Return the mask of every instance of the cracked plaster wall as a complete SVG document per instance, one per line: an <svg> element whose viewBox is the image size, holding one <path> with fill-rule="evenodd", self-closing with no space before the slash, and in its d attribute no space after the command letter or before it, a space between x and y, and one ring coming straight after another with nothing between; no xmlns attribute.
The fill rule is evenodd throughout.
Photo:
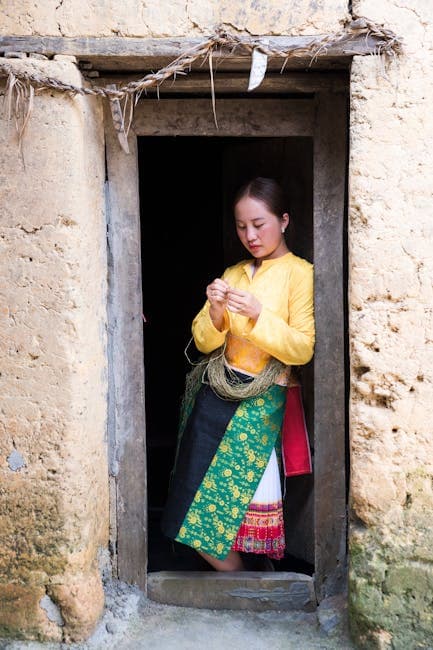
<svg viewBox="0 0 433 650"><path fill-rule="evenodd" d="M350 588L352 628L362 647L389 648L404 650L433 646L433 530L431 520L433 509L433 266L432 243L433 114L431 110L433 49L433 4L418 0L353 0L353 12L385 25L405 39L405 54L387 68L388 81L378 75L375 59L362 57L355 59L352 68L350 133L349 278L351 375L350 421L351 437L351 465Z"/></svg>
<svg viewBox="0 0 433 650"><path fill-rule="evenodd" d="M338 31L348 14L346 0L300 0L282 3L278 0L246 0L242 2L232 2L228 0L168 0L146 2L142 0L128 0L119 3L114 0L47 0L42 3L36 3L32 0L5 0L0 6L0 18L1 32L10 35L85 36L166 37L193 36L212 33L217 25L224 24L228 29L255 34L312 34Z"/></svg>
<svg viewBox="0 0 433 650"><path fill-rule="evenodd" d="M0 441L0 637L6 635L63 640L84 638L93 627L103 609L103 591L97 563L98 548L107 546L108 509L105 437L106 407L106 264L103 184L105 176L101 104L96 100L50 93L37 95L20 156L13 121L8 125L0 110ZM64 56L50 62L10 60L13 67L30 69L79 85L82 77L73 62Z"/></svg>

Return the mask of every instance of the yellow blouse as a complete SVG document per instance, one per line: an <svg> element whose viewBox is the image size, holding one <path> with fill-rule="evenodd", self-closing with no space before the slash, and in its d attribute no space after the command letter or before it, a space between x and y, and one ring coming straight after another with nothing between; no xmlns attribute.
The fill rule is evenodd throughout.
<svg viewBox="0 0 433 650"><path fill-rule="evenodd" d="M227 338L226 356L229 363L237 368L259 373L271 355L288 365L301 365L307 363L313 356L315 338L313 292L313 265L288 251L285 255L274 259L264 260L253 275L253 260L243 261L226 269L222 277L230 286L251 292L262 303L262 310L256 322L246 317L226 310L223 331L216 329L209 315L209 302L208 300L192 322L192 332L196 346L202 352L206 354L221 346Z"/></svg>

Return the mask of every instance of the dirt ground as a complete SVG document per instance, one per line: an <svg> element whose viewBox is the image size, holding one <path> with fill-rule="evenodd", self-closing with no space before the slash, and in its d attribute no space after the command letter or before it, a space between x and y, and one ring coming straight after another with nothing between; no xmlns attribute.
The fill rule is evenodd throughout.
<svg viewBox="0 0 433 650"><path fill-rule="evenodd" d="M347 630L346 613L340 602L332 603L314 613L294 612L268 612L222 611L162 605L148 600L139 589L120 583L114 583L106 586L106 609L103 617L92 636L86 642L77 644L43 643L32 641L20 641L0 640L0 650L106 650L112 648L118 650L137 650L142 648L148 650L237 650L243 647L253 650L264 650L270 647L274 650L307 650L311 649L330 650L351 650L357 647L350 642Z"/></svg>

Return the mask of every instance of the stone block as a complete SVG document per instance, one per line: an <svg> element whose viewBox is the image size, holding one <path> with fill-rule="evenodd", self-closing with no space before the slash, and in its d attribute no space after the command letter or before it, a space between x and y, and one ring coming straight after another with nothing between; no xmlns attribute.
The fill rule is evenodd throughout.
<svg viewBox="0 0 433 650"><path fill-rule="evenodd" d="M234 572L226 573L193 571L183 572L160 571L148 574L148 597L157 602L175 605L214 609L235 609L255 611L266 611L273 610L282 611L297 610L309 612L315 611L317 605L312 577L302 574L287 572Z"/></svg>

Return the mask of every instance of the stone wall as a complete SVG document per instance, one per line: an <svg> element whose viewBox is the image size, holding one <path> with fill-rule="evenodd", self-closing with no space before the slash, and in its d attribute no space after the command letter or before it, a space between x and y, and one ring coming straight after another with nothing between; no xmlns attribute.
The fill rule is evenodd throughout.
<svg viewBox="0 0 433 650"><path fill-rule="evenodd" d="M131 0L124 2L108 0L46 0L42 3L30 0L7 0L0 6L0 23L2 32L9 35L98 36L165 37L191 36L213 32L216 25L221 24L232 30L248 31L254 34L304 34L324 33L339 29L343 21L348 15L346 0L299 0L283 3L278 0L247 0L234 2L230 0L166 0L146 2L142 0Z"/></svg>
<svg viewBox="0 0 433 650"><path fill-rule="evenodd" d="M0 433L0 635L25 636L29 638L78 639L88 635L103 609L103 593L98 562L98 549L106 549L108 518L106 452L104 439L106 412L106 264L104 206L104 162L102 112L98 101L50 93L37 95L20 154L13 121L8 125L3 111L0 128L0 368L1 413ZM63 56L53 61L10 61L17 68L25 67L76 84L82 83L75 64Z"/></svg>
<svg viewBox="0 0 433 650"><path fill-rule="evenodd" d="M433 4L422 1L394 1L354 0L353 11L385 24L405 39L405 54L386 69L387 79L380 75L373 58L358 58L353 63L351 83L349 261L351 381L350 415L351 455L350 599L353 633L364 647L391 648L405 650L433 645L433 532L432 523L433 501L433 329L432 181L433 175L433 115L432 110Z"/></svg>

